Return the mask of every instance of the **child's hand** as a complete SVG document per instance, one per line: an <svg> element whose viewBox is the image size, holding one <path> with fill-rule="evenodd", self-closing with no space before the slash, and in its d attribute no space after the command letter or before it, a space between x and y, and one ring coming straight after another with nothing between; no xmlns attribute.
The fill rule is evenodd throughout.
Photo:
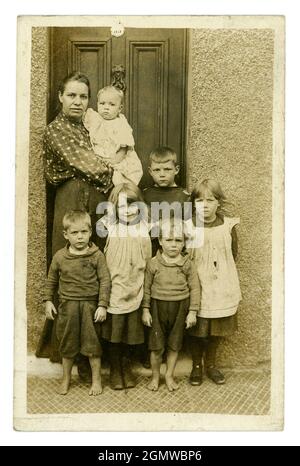
<svg viewBox="0 0 300 466"><path fill-rule="evenodd" d="M127 150L127 146L123 146L119 148L112 160L113 161L113 165L120 163L124 158L126 156Z"/></svg>
<svg viewBox="0 0 300 466"><path fill-rule="evenodd" d="M104 322L106 319L107 313L107 309L105 307L99 306L96 310L94 316L94 322Z"/></svg>
<svg viewBox="0 0 300 466"><path fill-rule="evenodd" d="M45 310L46 318L50 320L54 320L54 318L57 313L57 311L54 305L51 301L46 301L45 304Z"/></svg>
<svg viewBox="0 0 300 466"><path fill-rule="evenodd" d="M186 318L186 327L187 329L193 327L195 325L196 325L197 318L197 314L196 311L189 311L189 312Z"/></svg>
<svg viewBox="0 0 300 466"><path fill-rule="evenodd" d="M152 317L150 312L148 308L143 308L142 319L143 324L149 327L153 326L152 325Z"/></svg>

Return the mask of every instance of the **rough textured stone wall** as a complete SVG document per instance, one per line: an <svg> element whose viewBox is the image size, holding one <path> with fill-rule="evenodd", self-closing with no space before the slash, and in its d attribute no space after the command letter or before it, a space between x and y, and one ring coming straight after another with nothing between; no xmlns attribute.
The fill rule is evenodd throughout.
<svg viewBox="0 0 300 466"><path fill-rule="evenodd" d="M42 136L47 120L48 86L48 37L46 28L32 28L32 35L31 89L30 144L29 171L29 198L28 227L28 261L27 284L28 336L28 347L29 351L35 351L37 343L44 321L44 313L42 305L42 296L46 273L46 189L43 174L42 147Z"/></svg>
<svg viewBox="0 0 300 466"><path fill-rule="evenodd" d="M239 309L239 329L236 335L223 344L219 353L220 363L225 366L253 365L270 359L271 303L271 246L272 126L273 34L271 30L191 30L190 65L189 132L187 154L187 168L189 189L196 180L209 176L219 179L229 199L234 204L233 211L242 218L239 230L239 253L238 266L244 300ZM48 50L47 31L43 28L33 28L32 49L31 119L28 256L28 350L34 352L44 319L41 304L43 286L46 275L46 219L45 210L46 202L41 153L41 139L46 120L48 76Z"/></svg>
<svg viewBox="0 0 300 466"><path fill-rule="evenodd" d="M225 365L247 365L256 364L270 359L271 319L271 292L272 174L272 115L273 81L273 32L269 30L198 30L192 30L191 39L190 68L189 131L187 155L189 188L198 180L208 177L213 177L219 180L228 198L233 204L232 210L235 215L240 216L241 222L238 228L239 242L239 255L238 264L243 297L243 301L239 309L239 329L236 335L223 344L220 353L220 364Z"/></svg>

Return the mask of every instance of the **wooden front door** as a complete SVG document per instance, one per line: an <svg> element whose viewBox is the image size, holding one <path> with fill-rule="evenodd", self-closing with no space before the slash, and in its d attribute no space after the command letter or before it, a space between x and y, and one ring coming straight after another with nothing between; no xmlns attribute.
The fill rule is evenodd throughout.
<svg viewBox="0 0 300 466"><path fill-rule="evenodd" d="M125 33L120 37L112 37L110 28L58 28L51 28L51 56L50 63L51 75L49 117L49 123L57 115L58 90L59 82L71 71L78 70L87 75L91 83L92 92L90 106L96 110L97 90L112 83L112 68L116 65L122 65L125 69L125 80L126 86L124 108L124 113L133 129L136 150L143 164L144 176L139 186L144 187L152 184L148 171L148 157L151 150L159 145L169 145L177 152L180 165L180 174L177 182L185 186L185 125L186 117L185 106L186 84L186 53L187 31L183 29L145 29L125 28Z"/></svg>

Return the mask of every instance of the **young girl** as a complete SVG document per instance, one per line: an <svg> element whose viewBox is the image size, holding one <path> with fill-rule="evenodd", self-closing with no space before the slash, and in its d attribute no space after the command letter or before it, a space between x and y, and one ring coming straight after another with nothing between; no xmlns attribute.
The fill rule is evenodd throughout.
<svg viewBox="0 0 300 466"><path fill-rule="evenodd" d="M212 179L206 179L195 186L191 196L194 209L194 223L202 222L204 226L204 240L202 246L191 249L191 256L196 265L201 287L201 301L200 310L197 316L197 324L189 332L193 366L190 376L190 384L199 386L202 382L202 358L205 353L205 364L207 377L217 384L223 384L225 380L224 376L215 366L216 352L220 337L224 337L233 334L237 327L237 319L236 314L241 295L238 276L235 261L237 254L237 237L235 227L239 222L239 218L229 218L222 213L225 200L225 196L219 183ZM201 234L202 227L193 229L196 235Z"/></svg>
<svg viewBox="0 0 300 466"><path fill-rule="evenodd" d="M113 86L108 86L99 90L97 97L98 101L98 113L89 107L84 118L84 125L89 132L90 138L94 151L101 159L101 160L114 169L112 180L114 185L130 181L138 185L143 173L141 162L134 150L134 139L132 133L132 129L128 123L126 118L122 113L124 93Z"/></svg>
<svg viewBox="0 0 300 466"><path fill-rule="evenodd" d="M177 390L178 386L174 379L174 372L179 352L181 348L185 326L189 328L196 323L196 316L200 302L200 287L196 271L188 255L182 255L185 243L182 221L169 220L162 223L160 233L159 243L161 248L154 257L147 263L143 304L143 322L146 326L151 327L149 334L149 348L152 352L150 357L152 372L152 378L148 386L149 390L157 391L159 386L160 370L163 352L167 348L167 365L165 379L169 391Z"/></svg>
<svg viewBox="0 0 300 466"><path fill-rule="evenodd" d="M107 310L107 318L102 327L102 337L109 342L110 380L111 388L117 390L125 388L131 388L135 386L135 380L130 367L131 351L132 345L143 344L144 334L140 306L143 296L144 273L147 259L151 257L151 241L149 236L147 219L146 215L141 215L141 209L145 206L139 188L132 183L122 183L113 189L109 198L111 204L108 213L97 222L97 231L98 235L103 235L103 226L107 229L108 236L104 252L112 284L109 304Z"/></svg>

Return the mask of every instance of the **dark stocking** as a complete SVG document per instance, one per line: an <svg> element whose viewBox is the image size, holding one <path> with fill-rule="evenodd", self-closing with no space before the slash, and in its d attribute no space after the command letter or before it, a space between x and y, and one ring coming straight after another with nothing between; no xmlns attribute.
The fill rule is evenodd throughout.
<svg viewBox="0 0 300 466"><path fill-rule="evenodd" d="M116 390L120 390L124 388L124 384L122 376L121 361L121 344L117 343L109 343L108 348L109 355L110 371L110 385L112 389Z"/></svg>

